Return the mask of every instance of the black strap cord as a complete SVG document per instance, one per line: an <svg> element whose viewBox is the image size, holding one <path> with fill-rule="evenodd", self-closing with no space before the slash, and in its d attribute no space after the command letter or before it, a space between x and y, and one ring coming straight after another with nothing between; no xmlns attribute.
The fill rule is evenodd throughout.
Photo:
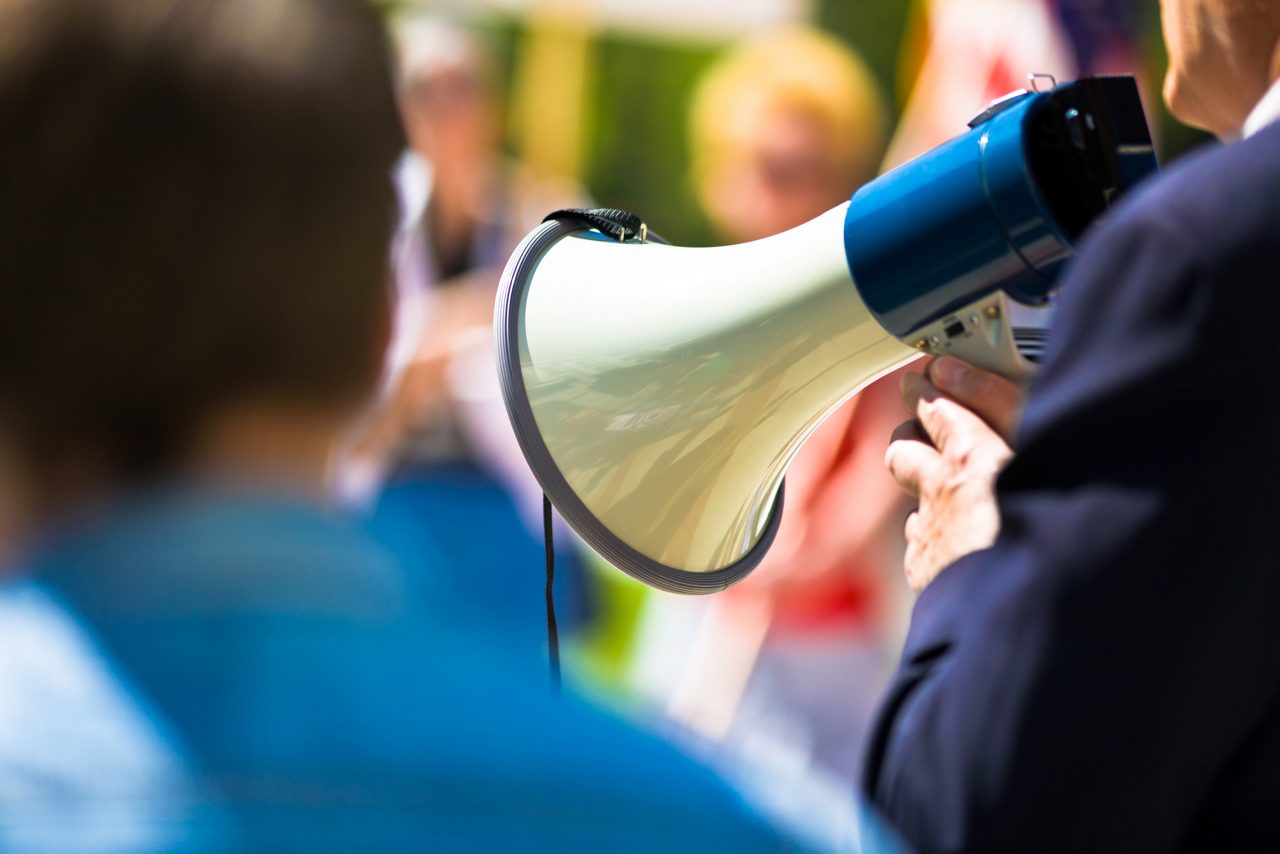
<svg viewBox="0 0 1280 854"><path fill-rule="evenodd" d="M553 689L558 692L561 686L561 674L558 631L554 599L554 587L555 565L552 505L549 498L544 493L543 500L543 514L546 557L546 580L545 591L550 672Z"/></svg>
<svg viewBox="0 0 1280 854"><path fill-rule="evenodd" d="M618 209L598 208L594 209L564 209L553 212L545 217L543 221L571 221L596 230L621 242L637 237L643 240L647 235L647 228L643 220L635 214ZM545 591L549 658L551 682L554 690L559 691L561 687L561 672L558 631L554 599L555 562L552 505L549 498L543 494L544 537L546 558L546 582Z"/></svg>

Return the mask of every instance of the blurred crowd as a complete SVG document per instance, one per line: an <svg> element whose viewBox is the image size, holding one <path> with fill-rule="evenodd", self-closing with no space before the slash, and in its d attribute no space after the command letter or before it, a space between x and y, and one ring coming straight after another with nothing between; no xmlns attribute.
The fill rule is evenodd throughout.
<svg viewBox="0 0 1280 854"><path fill-rule="evenodd" d="M900 575L902 523L909 508L881 464L888 434L900 420L896 375L872 384L821 427L790 467L781 533L765 564L745 583L718 598L681 599L633 585L559 528L556 603L566 638L567 699L547 689L541 496L509 428L493 363L490 320L501 269L517 241L550 210L593 202L585 175L552 171L508 145L510 71L469 23L408 9L389 24L360 0L0 0L0 548L7 574L0 610L0 848L12 850L403 846L430 837L433 849L692 850L713 839L724 851L851 849L862 736L896 657L909 599ZM683 122L648 132L688 140L688 187L722 243L758 240L798 226L842 203L865 181L949 138L992 98L1026 85L1026 73L1145 72L1130 5L1079 0L936 0L920 6L902 59L905 99L888 92L849 43L802 22L720 46L690 93Z"/></svg>

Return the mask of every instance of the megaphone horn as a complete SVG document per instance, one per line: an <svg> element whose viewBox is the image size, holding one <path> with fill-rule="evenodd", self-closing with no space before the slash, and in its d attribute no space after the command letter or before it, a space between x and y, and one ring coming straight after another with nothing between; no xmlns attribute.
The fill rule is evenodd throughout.
<svg viewBox="0 0 1280 854"><path fill-rule="evenodd" d="M869 383L924 353L949 353L1016 378L1028 377L1043 344L1042 326L1059 272L1083 230L1122 193L1157 166L1133 78L1084 79L1043 92L1018 92L982 112L967 133L861 188L850 202L784 234L738 246L698 249L667 245L634 217L618 211L568 212L551 218L523 240L504 271L495 316L499 372L507 408L525 456L548 496L578 535L613 565L652 586L686 594L723 590L748 575L765 555L779 526L785 469L803 442L834 409Z"/></svg>

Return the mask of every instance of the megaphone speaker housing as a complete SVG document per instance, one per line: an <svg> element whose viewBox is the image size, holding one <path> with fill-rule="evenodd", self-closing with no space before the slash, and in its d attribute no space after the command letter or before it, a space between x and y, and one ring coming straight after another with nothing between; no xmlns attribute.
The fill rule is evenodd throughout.
<svg viewBox="0 0 1280 854"><path fill-rule="evenodd" d="M1044 336L1017 318L1050 312L1058 276L1083 229L1156 165L1137 89L1131 78L1090 78L1043 92L1020 92L982 112L967 133L858 190L851 201L785 234L738 246L698 249L673 246L641 233L607 234L580 221L557 219L543 224L523 240L504 271L495 316L499 372L509 415L534 474L572 529L610 563L654 587L680 593L710 593L739 582L760 563L779 529L786 467L803 442L832 411L867 384L925 353L949 353L1017 378L1030 376Z"/></svg>

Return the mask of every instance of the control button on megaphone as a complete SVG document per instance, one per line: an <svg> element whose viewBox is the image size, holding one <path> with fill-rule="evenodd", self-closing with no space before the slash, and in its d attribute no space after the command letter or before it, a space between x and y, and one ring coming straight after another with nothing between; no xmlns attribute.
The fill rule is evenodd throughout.
<svg viewBox="0 0 1280 854"><path fill-rule="evenodd" d="M525 456L546 493L578 535L612 564L654 587L682 593L717 592L744 578L761 561L778 528L786 466L820 422L859 389L924 353L951 354L1018 379L1029 377L1042 350L1057 277L1084 228L1157 164L1133 79L1092 78L1021 97L945 145L865 186L845 204L790 232L739 246L699 249L667 245L620 211L603 211L597 219L559 218L543 224L523 241L505 270L494 317L504 399Z"/></svg>

